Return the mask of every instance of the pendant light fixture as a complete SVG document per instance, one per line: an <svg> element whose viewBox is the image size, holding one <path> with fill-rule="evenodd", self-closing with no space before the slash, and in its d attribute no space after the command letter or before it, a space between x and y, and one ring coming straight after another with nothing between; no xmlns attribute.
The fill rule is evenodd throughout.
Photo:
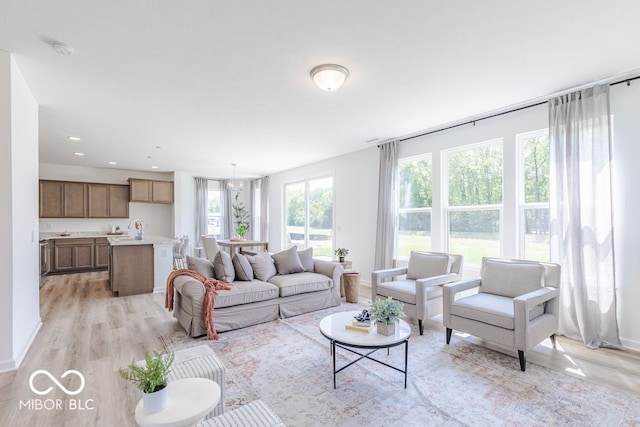
<svg viewBox="0 0 640 427"><path fill-rule="evenodd" d="M236 184L235 179L235 169L237 165L238 164L232 163L231 165L233 168L232 176L232 180L227 183L227 189L231 191L241 191L243 188L243 184L244 183L240 182Z"/></svg>
<svg viewBox="0 0 640 427"><path fill-rule="evenodd" d="M324 64L315 67L311 70L310 75L319 88L326 91L333 91L340 88L349 75L349 71L344 66L333 64Z"/></svg>

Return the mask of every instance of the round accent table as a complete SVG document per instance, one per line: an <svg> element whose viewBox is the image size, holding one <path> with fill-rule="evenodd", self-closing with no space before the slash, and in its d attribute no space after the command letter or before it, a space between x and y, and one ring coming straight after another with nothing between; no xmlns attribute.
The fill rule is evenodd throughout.
<svg viewBox="0 0 640 427"><path fill-rule="evenodd" d="M321 320L319 325L320 333L330 341L333 360L333 374L334 390L336 386L336 374L362 359L366 358L400 372L404 374L404 386L406 389L407 379L408 341L411 335L411 328L405 321L399 319L394 334L389 336L378 334L374 325L369 331L347 330L344 325L352 324L353 318L361 312L357 311L348 311L333 314L326 317ZM387 349L403 344L405 348L405 357L404 370L369 357L373 353L380 349ZM361 357L336 370L336 348L342 348ZM354 348L371 350L365 353L358 353Z"/></svg>
<svg viewBox="0 0 640 427"><path fill-rule="evenodd" d="M159 412L150 415L144 412L142 399L136 406L135 415L136 422L143 427L177 427L190 426L199 421L216 407L220 399L221 390L218 384L212 380L200 378L191 378L173 381L168 384L168 402L166 408Z"/></svg>

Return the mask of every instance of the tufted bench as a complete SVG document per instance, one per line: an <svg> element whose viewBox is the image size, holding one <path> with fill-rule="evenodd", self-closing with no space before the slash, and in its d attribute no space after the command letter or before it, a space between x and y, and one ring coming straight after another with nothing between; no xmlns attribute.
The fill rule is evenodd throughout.
<svg viewBox="0 0 640 427"><path fill-rule="evenodd" d="M222 415L207 419L195 425L195 427L287 427L268 404L261 400L257 400L230 411Z"/></svg>
<svg viewBox="0 0 640 427"><path fill-rule="evenodd" d="M169 377L170 381L189 378L203 378L215 381L219 386L221 391L220 402L210 414L204 419L224 414L225 408L225 390L226 370L223 364L209 347L205 345L201 345L195 347L174 351L174 359Z"/></svg>

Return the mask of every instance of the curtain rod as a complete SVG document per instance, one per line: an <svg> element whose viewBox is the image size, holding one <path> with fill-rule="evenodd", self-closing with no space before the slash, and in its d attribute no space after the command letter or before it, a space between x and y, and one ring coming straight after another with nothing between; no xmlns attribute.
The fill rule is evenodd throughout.
<svg viewBox="0 0 640 427"><path fill-rule="evenodd" d="M397 139L400 143L409 140L420 137L463 126L471 124L475 125L475 123L484 120L527 109L548 103L548 98L547 100L533 103L534 104L527 105L501 112L482 117L456 124L424 132L404 138ZM626 83L629 87L631 81L640 79L640 75L634 77L623 79L609 84L611 87L619 84Z"/></svg>

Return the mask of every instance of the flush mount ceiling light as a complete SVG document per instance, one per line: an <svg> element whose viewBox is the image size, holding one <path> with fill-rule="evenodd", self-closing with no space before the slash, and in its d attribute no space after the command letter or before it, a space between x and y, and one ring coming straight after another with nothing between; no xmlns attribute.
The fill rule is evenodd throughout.
<svg viewBox="0 0 640 427"><path fill-rule="evenodd" d="M59 54L64 56L68 56L72 54L73 54L74 50L72 47L64 43L55 41L50 43L51 46L54 51Z"/></svg>
<svg viewBox="0 0 640 427"><path fill-rule="evenodd" d="M68 136L67 139L73 141L80 141L81 139L80 137L74 136Z"/></svg>
<svg viewBox="0 0 640 427"><path fill-rule="evenodd" d="M345 67L334 64L324 64L315 67L311 70L310 75L319 88L326 91L333 91L340 88L349 75L349 71Z"/></svg>

